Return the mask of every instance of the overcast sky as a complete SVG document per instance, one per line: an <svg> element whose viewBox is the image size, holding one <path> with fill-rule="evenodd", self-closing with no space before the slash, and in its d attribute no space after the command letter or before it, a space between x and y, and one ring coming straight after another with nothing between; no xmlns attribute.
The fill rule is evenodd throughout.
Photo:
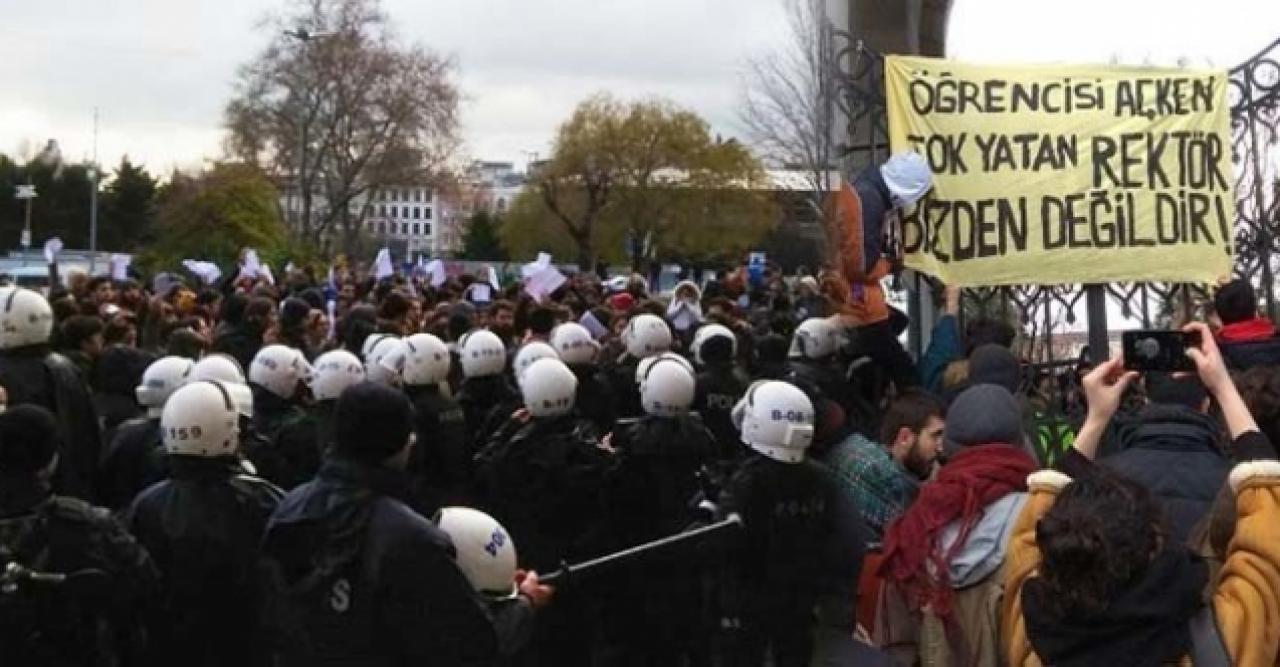
<svg viewBox="0 0 1280 667"><path fill-rule="evenodd" d="M701 112L722 134L738 134L735 107L741 96L743 60L785 41L787 31L781 0L386 0L384 4L406 39L421 42L455 58L459 64L467 154L475 158L523 161L531 150L545 154L555 128L581 99L603 89L625 97L661 95ZM220 155L220 118L237 65L253 57L271 36L254 28L260 18L283 5L283 0L42 0L38 2L0 1L0 152L22 154L54 136L69 160L91 155L92 108L100 108L99 159L113 163L124 153L160 172ZM956 0L951 22L950 55L976 61L1061 61L1172 64L1184 56L1197 66L1229 67L1280 37L1280 0L1075 0Z"/></svg>

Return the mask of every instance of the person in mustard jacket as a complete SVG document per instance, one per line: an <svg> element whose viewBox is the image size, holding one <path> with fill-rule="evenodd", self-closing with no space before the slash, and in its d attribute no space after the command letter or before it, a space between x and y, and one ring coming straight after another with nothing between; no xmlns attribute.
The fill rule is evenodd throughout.
<svg viewBox="0 0 1280 667"><path fill-rule="evenodd" d="M1233 442L1234 467L1227 480L1237 502L1235 532L1206 604L1204 590L1210 573L1203 561L1163 532L1158 507L1140 485L1092 465L1100 438L1125 389L1138 374L1124 372L1121 359L1101 364L1083 380L1090 410L1076 441L1055 470L1043 470L1028 476L1029 498L1013 529L1007 553L1000 636L1007 663L1013 667L1096 665L1153 666L1171 664L1262 666L1275 664L1280 640L1280 463L1269 440L1261 433L1231 380L1211 333L1203 324L1191 324L1186 330L1200 334L1200 343L1188 350L1200 377L1220 407Z"/></svg>

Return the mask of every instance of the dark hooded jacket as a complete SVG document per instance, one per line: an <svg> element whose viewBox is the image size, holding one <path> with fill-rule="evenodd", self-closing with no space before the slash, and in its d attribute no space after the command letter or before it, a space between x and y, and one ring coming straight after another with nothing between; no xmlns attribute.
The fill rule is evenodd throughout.
<svg viewBox="0 0 1280 667"><path fill-rule="evenodd" d="M283 666L370 667L421 665L493 665L499 652L498 639L485 609L454 562L455 551L449 537L404 503L409 493L408 478L402 472L338 457L328 458L315 479L289 492L271 518L262 546L268 584L267 616Z"/></svg>
<svg viewBox="0 0 1280 667"><path fill-rule="evenodd" d="M66 357L52 352L45 345L34 345L0 352L0 385L7 390L9 405L32 404L46 408L57 417L61 441L58 466L53 485L54 492L87 500L94 500L96 476L101 448L99 424L89 389L74 365Z"/></svg>
<svg viewBox="0 0 1280 667"><path fill-rule="evenodd" d="M283 495L278 488L259 478L246 475L236 458L209 459L174 455L169 458L170 479L157 483L138 496L125 515L128 528L150 552L163 576L165 601L148 625L155 664L223 665L270 665L266 639L262 636L257 621L261 590L256 574L258 547L268 518Z"/></svg>
<svg viewBox="0 0 1280 667"><path fill-rule="evenodd" d="M1140 412L1139 421L1125 450L1101 461L1103 465L1146 486L1157 498L1164 510L1172 538L1178 542L1185 542L1194 527L1207 513L1230 471L1230 461L1220 444L1220 429L1212 419L1188 407L1164 404L1150 404Z"/></svg>
<svg viewBox="0 0 1280 667"><path fill-rule="evenodd" d="M490 424L490 415L499 406L508 406L519 400L517 393L502 374L464 379L456 399L463 410L466 425L468 446L473 454L485 445L492 430L502 423ZM510 415L510 409L504 417Z"/></svg>
<svg viewBox="0 0 1280 667"><path fill-rule="evenodd" d="M460 405L440 391L437 385L407 386L406 391L414 407L414 430L417 438L407 469L412 482L416 509L425 516L432 516L441 506L468 505L471 470L471 453L467 446L465 415Z"/></svg>
<svg viewBox="0 0 1280 667"><path fill-rule="evenodd" d="M164 449L159 417L144 417L126 421L118 428L103 460L100 476L99 496L103 505L114 510L121 510L127 507L140 492L167 477L167 456Z"/></svg>
<svg viewBox="0 0 1280 667"><path fill-rule="evenodd" d="M477 488L481 505L508 529L519 548L520 565L539 571L551 571L567 559L581 558L584 554L583 539L596 521L601 479L608 461L605 452L596 446L597 436L588 423L571 415L551 418L534 418L524 424L511 419L476 457Z"/></svg>
<svg viewBox="0 0 1280 667"><path fill-rule="evenodd" d="M320 467L321 452L317 445L317 423L303 408L292 401L286 400L258 385L253 384L254 416L252 420L253 437L245 440L244 456L255 466L258 475L284 489L291 489L311 479Z"/></svg>

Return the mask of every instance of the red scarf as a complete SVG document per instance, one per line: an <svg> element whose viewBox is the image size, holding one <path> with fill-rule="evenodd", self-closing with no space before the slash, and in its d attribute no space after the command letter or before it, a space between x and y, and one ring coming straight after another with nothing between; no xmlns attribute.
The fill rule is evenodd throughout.
<svg viewBox="0 0 1280 667"><path fill-rule="evenodd" d="M1276 333L1275 327L1269 319L1260 317L1250 319L1223 326L1219 333L1219 339L1224 342L1242 342L1264 340L1273 337Z"/></svg>
<svg viewBox="0 0 1280 667"><path fill-rule="evenodd" d="M951 591L948 562L964 547L971 530L981 517L983 508L1011 492L1026 490L1026 478L1039 467L1024 450L1004 444L991 444L965 448L949 460L934 481L925 485L917 498L902 516L892 522L885 531L883 557L879 570L880 576L897 585L913 608L918 610L927 605L941 618L950 616ZM961 522L959 535L949 550L943 554L939 537L944 528L957 519Z"/></svg>

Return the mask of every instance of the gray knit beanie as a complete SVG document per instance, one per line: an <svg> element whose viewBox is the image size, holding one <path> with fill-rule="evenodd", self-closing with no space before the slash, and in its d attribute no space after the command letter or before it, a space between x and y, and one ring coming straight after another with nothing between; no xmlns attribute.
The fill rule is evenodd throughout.
<svg viewBox="0 0 1280 667"><path fill-rule="evenodd" d="M990 444L1005 444L1021 446L1023 435L1020 406L1012 394L1003 387L992 384L980 384L969 388L959 394L950 405L946 415L944 442L945 449L950 452L963 447Z"/></svg>

